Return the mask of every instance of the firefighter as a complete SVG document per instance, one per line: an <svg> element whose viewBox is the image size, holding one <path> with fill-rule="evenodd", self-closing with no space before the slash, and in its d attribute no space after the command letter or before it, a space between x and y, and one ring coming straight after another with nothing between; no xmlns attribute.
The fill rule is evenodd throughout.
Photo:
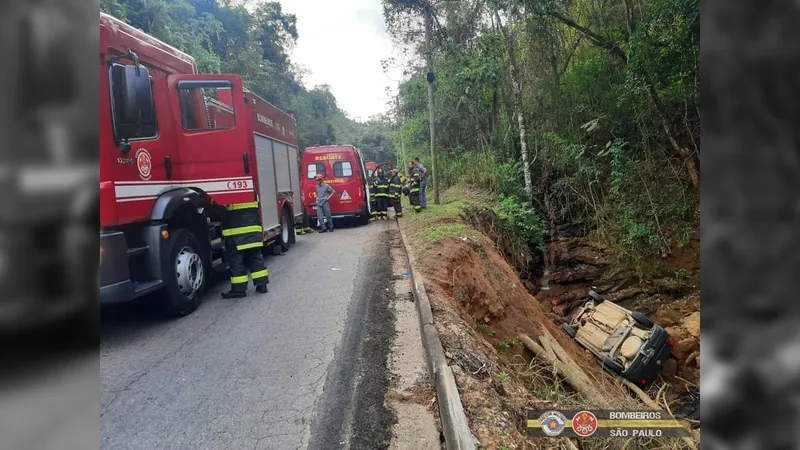
<svg viewBox="0 0 800 450"><path fill-rule="evenodd" d="M377 180L376 176L377 174L376 170L371 176L370 181L369 179L368 189L370 197L370 203L371 211L369 220L373 221L377 220L379 216L377 204L376 190L377 190L376 186Z"/></svg>
<svg viewBox="0 0 800 450"><path fill-rule="evenodd" d="M420 203L420 173L414 170L410 176L409 191L409 196L411 204L414 206L414 211L418 213L422 210Z"/></svg>
<svg viewBox="0 0 800 450"><path fill-rule="evenodd" d="M309 224L309 216L304 210L303 215L302 223L296 226L295 229L297 235L303 235L309 233L313 231Z"/></svg>
<svg viewBox="0 0 800 450"><path fill-rule="evenodd" d="M331 186L324 182L324 178L322 174L317 174L316 177L317 183L316 192L317 217L320 228L319 232L322 233L334 231L329 200L336 192Z"/></svg>
<svg viewBox="0 0 800 450"><path fill-rule="evenodd" d="M231 290L221 294L225 299L246 297L246 291L248 283L248 270L258 293L268 293L269 274L264 262L262 251L263 246L262 237L262 228L260 218L258 196L255 201L251 202L228 205L223 213L222 222L222 232L224 239L226 258L229 263L231 275Z"/></svg>
<svg viewBox="0 0 800 450"><path fill-rule="evenodd" d="M383 169L378 169L375 186L378 220L387 220L387 212L389 200L389 181L384 174Z"/></svg>
<svg viewBox="0 0 800 450"><path fill-rule="evenodd" d="M402 217L403 215L402 209L401 194L403 183L400 176L398 174L398 169L392 169L391 174L389 188L389 199L395 211L395 217Z"/></svg>

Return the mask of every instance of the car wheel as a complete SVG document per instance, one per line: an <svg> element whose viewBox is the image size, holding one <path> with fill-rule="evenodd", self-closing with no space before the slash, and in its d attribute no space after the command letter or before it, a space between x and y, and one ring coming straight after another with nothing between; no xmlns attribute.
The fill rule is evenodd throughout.
<svg viewBox="0 0 800 450"><path fill-rule="evenodd" d="M563 323L565 324L562 324L562 327L567 334L572 338L575 338L576 334L577 333L575 329L567 323Z"/></svg>
<svg viewBox="0 0 800 450"><path fill-rule="evenodd" d="M595 301L595 303L599 304L603 302L604 298L599 294L593 290L590 290L588 294L589 298L590 298Z"/></svg>
<svg viewBox="0 0 800 450"><path fill-rule="evenodd" d="M189 231L181 228L171 231L166 244L162 269L162 277L166 284L163 297L159 303L162 311L167 317L176 318L186 316L199 307L201 297L206 285L206 273L198 239Z"/></svg>
<svg viewBox="0 0 800 450"><path fill-rule="evenodd" d="M611 371L616 374L620 374L623 372L624 368L620 363L609 358L605 357L602 362L603 367Z"/></svg>
<svg viewBox="0 0 800 450"><path fill-rule="evenodd" d="M638 325L643 328L648 330L652 328L654 325L653 321L645 315L639 312L631 312L631 316Z"/></svg>

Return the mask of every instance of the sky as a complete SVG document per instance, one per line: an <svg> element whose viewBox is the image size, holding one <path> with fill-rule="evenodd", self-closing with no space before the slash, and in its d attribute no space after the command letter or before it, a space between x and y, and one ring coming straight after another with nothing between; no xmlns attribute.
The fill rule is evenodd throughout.
<svg viewBox="0 0 800 450"><path fill-rule="evenodd" d="M402 76L402 67L391 68L387 73L382 72L381 61L393 57L400 60L399 48L395 48L385 29L381 0L279 0L284 12L296 15L299 38L291 56L291 61L311 72L304 77L304 83L308 89L320 84L330 85L340 107L354 119L367 120L370 116L385 112L390 99L385 92L386 87L391 87L393 94Z"/></svg>

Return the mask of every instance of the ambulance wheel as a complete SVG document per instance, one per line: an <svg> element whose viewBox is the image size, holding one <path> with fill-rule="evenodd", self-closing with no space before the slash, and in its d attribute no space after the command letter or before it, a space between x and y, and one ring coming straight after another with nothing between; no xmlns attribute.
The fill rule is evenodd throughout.
<svg viewBox="0 0 800 450"><path fill-rule="evenodd" d="M369 215L369 208L367 207L367 203L365 202L362 206L360 213L360 215L357 219L358 224L363 226L364 225L368 225L369 223L370 216Z"/></svg>
<svg viewBox="0 0 800 450"><path fill-rule="evenodd" d="M162 278L166 284L160 304L160 308L163 314L171 318L177 318L185 316L193 312L199 306L201 297L206 285L206 272L204 266L204 262L199 250L201 247L196 237L190 231L183 229L176 229L171 231L165 246L164 257L162 269Z"/></svg>
<svg viewBox="0 0 800 450"><path fill-rule="evenodd" d="M282 213L281 222L281 232L279 240L279 244L282 252L286 253L289 249L290 244L294 242L296 238L295 237L294 227L291 226L292 221L288 211L285 208Z"/></svg>

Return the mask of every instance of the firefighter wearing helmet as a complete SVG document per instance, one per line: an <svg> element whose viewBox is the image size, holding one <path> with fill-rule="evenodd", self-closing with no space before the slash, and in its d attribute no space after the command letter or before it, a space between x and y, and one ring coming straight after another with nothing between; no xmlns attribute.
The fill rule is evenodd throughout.
<svg viewBox="0 0 800 450"><path fill-rule="evenodd" d="M316 191L316 195L317 217L320 229L320 233L330 232L334 231L329 199L337 192L330 186L324 182L324 176L321 174L317 174L315 178L317 182Z"/></svg>
<svg viewBox="0 0 800 450"><path fill-rule="evenodd" d="M383 169L380 167L377 171L377 176L375 180L375 192L377 211L377 216L378 220L387 220L387 212L389 201L389 181L385 175Z"/></svg>

